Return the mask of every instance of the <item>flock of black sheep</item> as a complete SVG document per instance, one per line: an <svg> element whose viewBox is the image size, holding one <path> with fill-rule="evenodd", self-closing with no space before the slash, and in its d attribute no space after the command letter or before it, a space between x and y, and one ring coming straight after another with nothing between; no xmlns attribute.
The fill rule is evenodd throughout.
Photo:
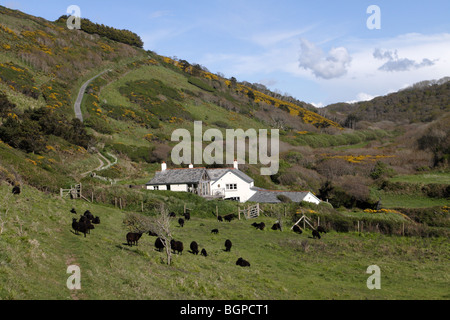
<svg viewBox="0 0 450 320"><path fill-rule="evenodd" d="M80 216L79 220L76 219L78 218L73 218L72 223L72 228L75 234L79 236L79 233L83 233L85 238L88 233L89 235L91 230L95 229L95 225L99 225L100 223L100 219L98 216L94 217L92 213L88 210L86 210L84 214ZM73 214L77 214L77 212L73 207L70 212Z"/></svg>
<svg viewBox="0 0 450 320"><path fill-rule="evenodd" d="M90 234L90 230L95 229L95 225L100 225L100 218L95 216L88 210L78 219L73 217L72 228L75 234L78 235L82 233L85 238L87 234ZM126 236L127 245L132 247L134 245L138 246L138 243L144 232L137 233L129 232ZM204 247L200 252L198 243L194 240L190 245L190 253L206 257L209 255ZM178 254L182 255L184 248L183 242L171 239L170 246L174 254ZM154 245L157 251L162 252L165 247L163 240L155 233L151 231L147 231L149 236L157 237ZM183 216L177 221L182 229L191 218L190 212L188 212L181 215ZM326 230L320 226L315 230L313 230L312 235L314 239L321 239L321 233L326 233ZM231 222L235 217L235 215L231 214L223 217L218 215L218 222ZM235 264L242 267L250 267L250 263L242 258L239 258ZM256 222L251 225L262 232L266 226L264 222L256 223ZM232 244L231 240L227 239L225 242L225 252L231 252ZM273 225L271 229L275 231L279 230L283 231L279 221ZM295 225L292 230L298 234L302 234L303 232L301 228L297 225ZM211 230L211 234L218 234L220 230L216 229ZM168 215L172 218L176 218L176 214L172 212ZM77 215L77 211L73 208L70 212Z"/></svg>

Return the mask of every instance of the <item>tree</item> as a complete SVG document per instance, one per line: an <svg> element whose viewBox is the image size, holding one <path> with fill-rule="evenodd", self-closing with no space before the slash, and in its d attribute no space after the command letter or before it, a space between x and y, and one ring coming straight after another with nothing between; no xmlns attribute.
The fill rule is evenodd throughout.
<svg viewBox="0 0 450 320"><path fill-rule="evenodd" d="M161 240L165 248L167 257L167 265L171 265L172 256L171 247L170 243L173 238L170 229L170 217L163 203L159 207L159 215L156 220L156 229L154 230Z"/></svg>
<svg viewBox="0 0 450 320"><path fill-rule="evenodd" d="M6 95L2 93L0 93L0 118L3 120L8 117L8 114L12 113L16 107L15 104L11 103L8 99Z"/></svg>

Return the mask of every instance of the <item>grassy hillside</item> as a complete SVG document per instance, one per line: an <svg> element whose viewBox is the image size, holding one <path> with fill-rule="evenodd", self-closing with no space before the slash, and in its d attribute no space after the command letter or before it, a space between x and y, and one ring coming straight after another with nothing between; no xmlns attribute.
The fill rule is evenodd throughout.
<svg viewBox="0 0 450 320"><path fill-rule="evenodd" d="M333 231L325 235L321 241L309 239L310 233L298 235L286 229L282 232L269 230L257 231L245 220L219 224L214 218L195 214L183 229L174 221L172 225L173 236L186 244L182 255L175 256L171 266L165 265L165 255L154 250L154 238L144 235L138 247L129 247L124 244L126 231L122 223L126 213L111 207L64 200L26 188L20 196L14 197L9 193L10 189L2 185L0 189L2 196L2 215L3 229L0 254L0 298L5 299L150 299L154 300L207 299L293 300L300 299L448 299L448 271L449 245L443 238L388 237L377 234L337 233ZM71 233L72 206L80 212L88 209L101 218L101 224L85 238ZM368 266L376 264L382 269L382 290L369 291L365 285L368 276L365 272ZM80 265L82 291L71 292L66 287L68 265ZM209 257L195 256L188 252L188 244L194 240L209 252ZM251 262L251 267L243 269L234 264L240 256ZM230 253L223 252L225 239L231 239L234 244ZM257 220L272 225L275 218L266 217ZM212 228L220 228L218 236L210 233Z"/></svg>

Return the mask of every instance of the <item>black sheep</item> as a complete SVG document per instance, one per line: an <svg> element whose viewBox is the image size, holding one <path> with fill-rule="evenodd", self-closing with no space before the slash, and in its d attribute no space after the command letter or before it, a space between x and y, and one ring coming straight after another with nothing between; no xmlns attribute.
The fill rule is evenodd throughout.
<svg viewBox="0 0 450 320"><path fill-rule="evenodd" d="M252 224L252 226L256 228L258 230L259 230L263 231L265 228L265 223L263 222L259 223L259 224L255 222L255 223Z"/></svg>
<svg viewBox="0 0 450 320"><path fill-rule="evenodd" d="M184 227L185 221L184 219L180 218L178 221L179 225L182 227Z"/></svg>
<svg viewBox="0 0 450 320"><path fill-rule="evenodd" d="M79 232L78 234L79 228L79 224L76 218L73 218L72 227L75 232L75 234L77 234L78 236Z"/></svg>
<svg viewBox="0 0 450 320"><path fill-rule="evenodd" d="M150 230L148 233L149 236L157 237L159 235L153 231Z"/></svg>
<svg viewBox="0 0 450 320"><path fill-rule="evenodd" d="M176 217L176 214L174 212L170 212L169 215L169 217L174 218Z"/></svg>
<svg viewBox="0 0 450 320"><path fill-rule="evenodd" d="M77 214L77 212L73 207L70 212L73 214Z"/></svg>
<svg viewBox="0 0 450 320"><path fill-rule="evenodd" d="M162 239L158 237L155 242L155 247L159 252L163 252L161 251L163 250L165 246L164 247L164 243Z"/></svg>
<svg viewBox="0 0 450 320"><path fill-rule="evenodd" d="M320 226L318 226L317 229L318 232L321 233L325 233L326 234L327 233L324 227Z"/></svg>
<svg viewBox="0 0 450 320"><path fill-rule="evenodd" d="M313 230L312 233L314 239L318 238L320 241L321 237L320 234L317 230Z"/></svg>
<svg viewBox="0 0 450 320"><path fill-rule="evenodd" d="M91 221L88 218L85 223L87 228L87 233L90 234L90 230L94 230L95 228Z"/></svg>
<svg viewBox="0 0 450 320"><path fill-rule="evenodd" d="M14 186L12 190L12 193L15 195L19 195L21 192L21 190L19 186Z"/></svg>
<svg viewBox="0 0 450 320"><path fill-rule="evenodd" d="M182 254L183 250L184 250L184 246L182 242L180 241L171 240L171 247L174 253L176 254L178 251L178 254Z"/></svg>
<svg viewBox="0 0 450 320"><path fill-rule="evenodd" d="M183 213L185 214L183 215L186 221L190 221L191 217L190 213L189 212L185 212L187 213Z"/></svg>
<svg viewBox="0 0 450 320"><path fill-rule="evenodd" d="M198 255L199 253L198 245L197 242L193 241L190 245L190 248L192 252L194 255Z"/></svg>
<svg viewBox="0 0 450 320"><path fill-rule="evenodd" d="M217 219L218 219L219 222L223 222L223 220L222 216L219 215Z"/></svg>
<svg viewBox="0 0 450 320"><path fill-rule="evenodd" d="M85 221L81 221L81 218L80 221L78 223L78 231L84 234L84 237L86 237L86 233L87 234L89 230L87 225Z"/></svg>
<svg viewBox="0 0 450 320"><path fill-rule="evenodd" d="M280 223L277 223L273 225L271 229L275 231L278 230L282 231L281 230L281 226Z"/></svg>
<svg viewBox="0 0 450 320"><path fill-rule="evenodd" d="M218 234L219 232L219 230L218 229L214 229L210 232L213 234Z"/></svg>
<svg viewBox="0 0 450 320"><path fill-rule="evenodd" d="M225 245L226 250L225 248L226 253L227 252L230 252L231 251L232 243L230 240L226 240Z"/></svg>
<svg viewBox="0 0 450 320"><path fill-rule="evenodd" d="M201 254L202 256L207 257L208 255L206 250L204 249L202 249Z"/></svg>
<svg viewBox="0 0 450 320"><path fill-rule="evenodd" d="M301 229L298 225L295 225L293 228L293 230L295 233L302 234L303 231Z"/></svg>
<svg viewBox="0 0 450 320"><path fill-rule="evenodd" d="M88 210L84 213L84 215L88 220L92 221L94 218L93 214Z"/></svg>
<svg viewBox="0 0 450 320"><path fill-rule="evenodd" d="M234 219L234 215L233 214L229 214L231 215L228 215L224 217L225 221L230 222Z"/></svg>
<svg viewBox="0 0 450 320"><path fill-rule="evenodd" d="M96 217L92 220L92 223L97 225L100 224L100 219L98 216Z"/></svg>
<svg viewBox="0 0 450 320"><path fill-rule="evenodd" d="M142 233L131 233L131 232L126 235L127 243L129 246L133 246L134 243L137 247L138 246L138 242L142 236Z"/></svg>
<svg viewBox="0 0 450 320"><path fill-rule="evenodd" d="M236 263L236 265L243 267L250 267L250 263L242 258L239 258Z"/></svg>

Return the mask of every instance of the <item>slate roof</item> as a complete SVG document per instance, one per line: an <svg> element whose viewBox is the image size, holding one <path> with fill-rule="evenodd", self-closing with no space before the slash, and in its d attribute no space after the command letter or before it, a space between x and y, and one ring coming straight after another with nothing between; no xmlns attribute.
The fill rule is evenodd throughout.
<svg viewBox="0 0 450 320"><path fill-rule="evenodd" d="M191 169L169 169L165 171L157 171L155 177L146 185L156 185L179 184L191 184L200 182L204 173L206 172L211 180L212 181L216 181L229 172L233 172L235 174L243 180L248 183L254 182L254 180L244 173L238 170L232 168L214 169L196 168Z"/></svg>
<svg viewBox="0 0 450 320"><path fill-rule="evenodd" d="M250 202L263 203L282 203L276 196L283 195L289 198L296 203L302 202L308 194L310 192L293 192L275 191L256 188L251 189L257 191L248 201Z"/></svg>
<svg viewBox="0 0 450 320"><path fill-rule="evenodd" d="M158 171L155 176L151 181L146 184L148 185L156 185L179 184L195 184L201 182L203 176L206 172L206 168L195 168L193 169L169 169L165 171Z"/></svg>
<svg viewBox="0 0 450 320"><path fill-rule="evenodd" d="M250 183L254 182L254 180L246 174L239 170L232 168L225 168L223 169L207 169L208 175L210 176L211 180L212 181L216 181L218 180L227 173L230 172L234 173L244 181L248 183Z"/></svg>

